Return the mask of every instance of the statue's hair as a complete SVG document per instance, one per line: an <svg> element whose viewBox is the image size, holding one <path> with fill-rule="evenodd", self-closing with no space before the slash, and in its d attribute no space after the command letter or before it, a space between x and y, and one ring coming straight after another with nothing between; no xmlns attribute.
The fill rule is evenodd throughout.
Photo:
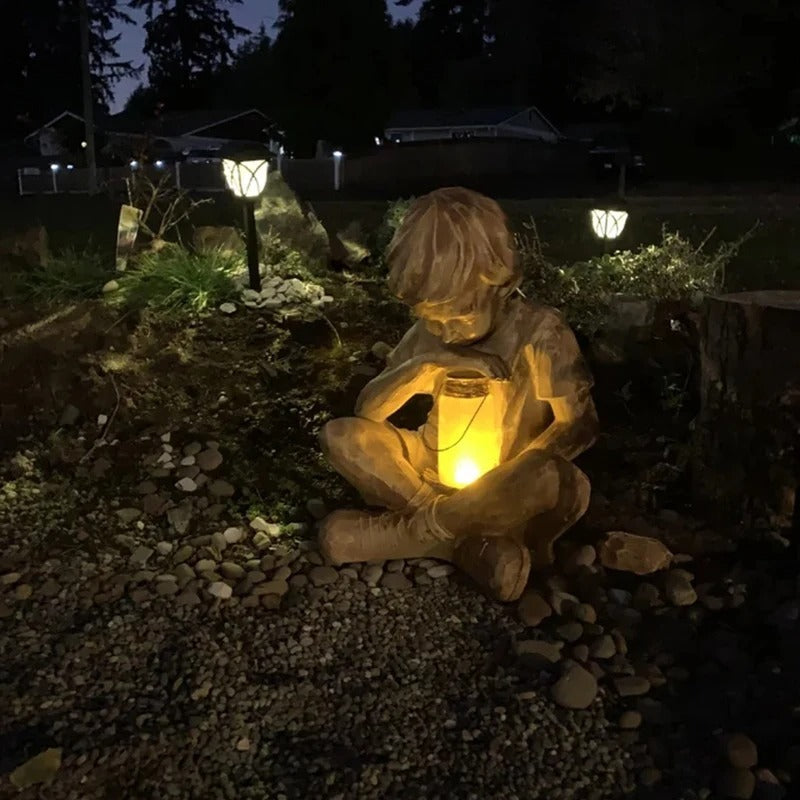
<svg viewBox="0 0 800 800"><path fill-rule="evenodd" d="M465 296L475 300L480 286L495 287L504 294L510 294L519 286L521 275L505 214L495 201L474 191L459 187L449 187L436 190L415 200L393 238L387 251L389 289L401 300L412 307L419 303L441 303Z"/></svg>

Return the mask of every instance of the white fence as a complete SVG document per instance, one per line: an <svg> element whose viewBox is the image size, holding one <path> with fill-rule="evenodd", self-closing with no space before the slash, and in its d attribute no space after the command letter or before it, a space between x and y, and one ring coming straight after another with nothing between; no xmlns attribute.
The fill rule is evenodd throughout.
<svg viewBox="0 0 800 800"><path fill-rule="evenodd" d="M125 191L125 182L136 170L142 170L154 181L158 181L166 174L171 175L176 186L192 191L210 193L227 191L219 160L199 162L177 162L173 164L160 163L129 167L98 167L97 172L98 189L105 191ZM72 167L68 165L57 165L48 169L22 168L17 171L18 189L20 195L49 194L88 193L88 169Z"/></svg>

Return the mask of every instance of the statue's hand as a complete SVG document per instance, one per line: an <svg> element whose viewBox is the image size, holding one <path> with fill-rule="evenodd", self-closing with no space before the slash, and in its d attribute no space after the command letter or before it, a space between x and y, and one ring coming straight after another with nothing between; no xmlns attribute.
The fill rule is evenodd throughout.
<svg viewBox="0 0 800 800"><path fill-rule="evenodd" d="M498 380L509 380L511 373L508 364L498 355L471 348L453 346L449 346L445 352L442 366L449 371L455 370L474 371L488 378Z"/></svg>

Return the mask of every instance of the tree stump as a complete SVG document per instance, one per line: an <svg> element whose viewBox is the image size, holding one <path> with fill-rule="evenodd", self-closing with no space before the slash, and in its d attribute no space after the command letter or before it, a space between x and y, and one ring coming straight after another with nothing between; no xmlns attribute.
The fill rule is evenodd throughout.
<svg viewBox="0 0 800 800"><path fill-rule="evenodd" d="M800 291L755 291L708 297L704 303L700 342L701 365L700 412L696 424L693 460L693 488L695 499L718 522L740 523L747 527L778 529L795 527L800 519L800 503L795 503L800 475Z"/></svg>

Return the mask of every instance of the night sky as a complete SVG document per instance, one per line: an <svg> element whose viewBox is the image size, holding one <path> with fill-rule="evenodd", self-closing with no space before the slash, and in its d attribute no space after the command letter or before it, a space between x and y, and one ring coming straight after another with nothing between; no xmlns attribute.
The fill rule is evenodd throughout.
<svg viewBox="0 0 800 800"><path fill-rule="evenodd" d="M270 29L276 21L278 14L278 0L245 0L241 5L231 7L232 16L237 24L252 31L256 31L262 22ZM130 15L140 24L125 26L122 32L123 36L118 46L123 60L130 60L137 65L142 64L145 60L142 52L145 35L144 29L145 13L138 11L129 11ZM112 108L113 112L121 110L131 93L140 81L127 79L120 82L116 87L115 96L116 101ZM387 4L393 16L397 19L407 18L416 14L422 0L416 0L407 8L396 8L393 1L389 0ZM141 77L146 81L146 75Z"/></svg>

